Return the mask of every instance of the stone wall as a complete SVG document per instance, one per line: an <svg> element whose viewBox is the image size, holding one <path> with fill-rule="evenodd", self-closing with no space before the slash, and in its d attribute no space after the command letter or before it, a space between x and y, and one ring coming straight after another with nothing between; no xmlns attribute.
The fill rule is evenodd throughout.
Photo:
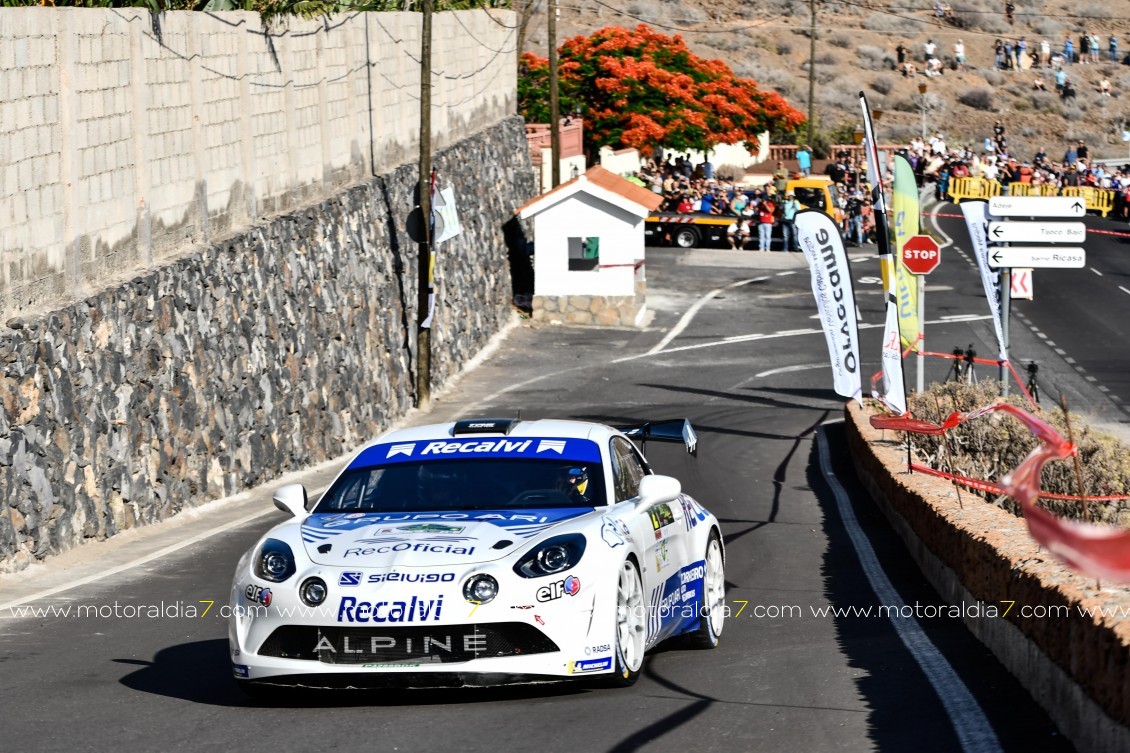
<svg viewBox="0 0 1130 753"><path fill-rule="evenodd" d="M417 180L415 168L403 167L320 202L276 218L40 318L13 321L14 329L0 334L0 570L14 570L90 538L102 538L349 451L403 415L413 402L416 305L416 247L403 233ZM454 185L464 232L438 247L436 312L433 339L434 386L443 385L510 317L510 283L503 226L536 191L521 120L515 116L435 155L441 186Z"/></svg>
<svg viewBox="0 0 1130 753"><path fill-rule="evenodd" d="M257 12L168 12L155 17L140 9L44 8L0 8L0 277L0 320L54 309L181 253L186 245L203 243L335 193L413 159L418 150L420 19L419 13L348 13L320 20L289 19L266 28ZM437 12L433 32L433 144L441 149L516 113L515 22L511 11Z"/></svg>
<svg viewBox="0 0 1130 753"><path fill-rule="evenodd" d="M1130 623L1122 615L1128 607L1125 590L1108 588L1072 570L1041 548L1029 535L1024 519L968 493L962 498L950 482L923 474L907 474L905 448L895 437L869 426L869 412L851 401L846 408L846 432L858 476L901 537L927 579L948 603L994 608L1000 616L983 614L963 617L964 624L1026 688L1078 750L1099 753L1119 753L1130 750L1130 695L1126 693L1130 664Z"/></svg>

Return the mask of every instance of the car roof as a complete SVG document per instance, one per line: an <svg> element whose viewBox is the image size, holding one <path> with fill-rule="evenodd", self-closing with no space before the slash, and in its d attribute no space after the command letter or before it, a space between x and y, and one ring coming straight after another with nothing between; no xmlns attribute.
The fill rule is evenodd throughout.
<svg viewBox="0 0 1130 753"><path fill-rule="evenodd" d="M538 420L521 420L511 423L508 432L470 433L462 433L457 436L464 438L517 437L575 438L590 439L600 444L617 432L606 425L591 422L553 419L540 419ZM392 442L400 442L449 439L454 436L455 421L407 428L388 432L367 446Z"/></svg>

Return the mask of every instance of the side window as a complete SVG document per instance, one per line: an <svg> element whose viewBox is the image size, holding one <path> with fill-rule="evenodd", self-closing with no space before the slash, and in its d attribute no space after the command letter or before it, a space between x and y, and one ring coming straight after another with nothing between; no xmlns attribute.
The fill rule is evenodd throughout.
<svg viewBox="0 0 1130 753"><path fill-rule="evenodd" d="M612 448L614 481L616 489L616 500L621 501L638 496L640 482L646 473L645 467L629 441L616 436L612 441Z"/></svg>

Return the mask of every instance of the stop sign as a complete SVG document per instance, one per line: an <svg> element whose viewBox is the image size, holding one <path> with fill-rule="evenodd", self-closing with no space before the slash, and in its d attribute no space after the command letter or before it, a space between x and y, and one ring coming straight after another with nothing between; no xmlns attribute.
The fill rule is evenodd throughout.
<svg viewBox="0 0 1130 753"><path fill-rule="evenodd" d="M911 273L921 275L928 274L934 270L940 262L940 250L936 241L928 235L914 235L909 238L903 246L902 255L902 262Z"/></svg>

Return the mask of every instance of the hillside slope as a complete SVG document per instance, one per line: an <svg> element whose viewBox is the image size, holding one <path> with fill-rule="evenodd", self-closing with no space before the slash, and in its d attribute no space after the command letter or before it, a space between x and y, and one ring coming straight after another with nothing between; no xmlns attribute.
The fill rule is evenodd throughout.
<svg viewBox="0 0 1130 753"><path fill-rule="evenodd" d="M877 126L880 141L904 141L921 131L923 107L918 85L926 83L926 129L943 132L950 143L983 144L997 119L1004 121L1012 153L1026 160L1040 148L1059 155L1068 140L1086 139L1096 158L1128 156L1130 146L1121 140L1122 131L1130 128L1130 66L1109 62L1108 43L1112 33L1118 38L1120 62L1130 51L1130 0L1065 2L1061 1L1016 0L1015 19L1010 26L1004 15L1005 3L988 0L954 0L952 23L935 17L931 0L892 0L890 4L817 0L816 95L817 128L826 135L850 133L859 123L858 91L866 91L873 108L881 111ZM786 96L794 106L807 113L810 7L805 0L560 0L558 41L608 25L631 26L644 22L668 34L682 34L697 55L725 60L736 72ZM994 70L995 40L1024 38L1033 52L1045 38L1056 52L1070 36L1077 54L1083 31L1095 33L1100 39L1101 63L1076 63L1064 67L1078 94L1065 101L1055 93L1053 73L1048 69ZM546 0L538 1L523 48L542 56L546 55ZM924 44L931 38L938 46L938 55L947 63L944 75L929 78L921 73ZM895 72L895 50L902 42L920 71L912 78ZM970 70L952 71L953 44L963 40ZM1112 84L1112 96L1101 96L1098 85L1105 76ZM1035 79L1043 78L1048 91L1033 90Z"/></svg>

